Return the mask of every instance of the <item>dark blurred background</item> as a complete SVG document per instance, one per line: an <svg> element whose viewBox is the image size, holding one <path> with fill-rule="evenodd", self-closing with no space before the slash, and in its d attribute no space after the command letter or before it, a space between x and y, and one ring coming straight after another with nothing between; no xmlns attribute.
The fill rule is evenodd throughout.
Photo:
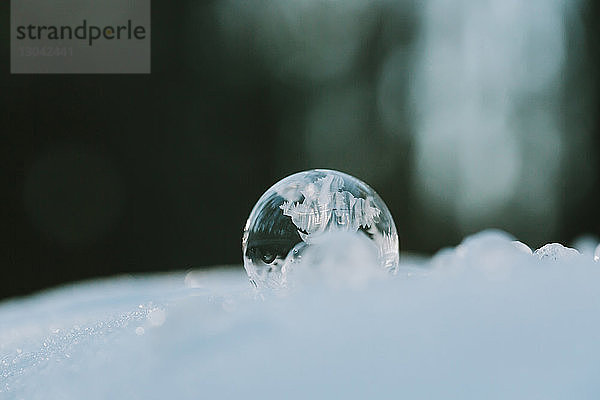
<svg viewBox="0 0 600 400"><path fill-rule="evenodd" d="M0 298L24 294L64 282L119 273L177 270L241 262L240 238L243 224L256 200L272 183L295 171L319 167L338 169L361 178L375 188L390 208L400 233L402 251L429 253L458 242L466 235L491 227L504 229L534 248L551 241L568 243L581 234L600 235L599 186L599 1L588 0L387 1L264 0L154 1L152 5L152 75L11 75L9 69L9 1L0 4L1 22L0 102L3 162L7 185L4 192L3 261L0 274Z"/></svg>

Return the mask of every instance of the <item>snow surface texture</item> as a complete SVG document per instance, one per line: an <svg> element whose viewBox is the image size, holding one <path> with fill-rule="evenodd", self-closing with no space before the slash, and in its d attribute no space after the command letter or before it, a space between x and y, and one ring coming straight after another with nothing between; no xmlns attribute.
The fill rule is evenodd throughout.
<svg viewBox="0 0 600 400"><path fill-rule="evenodd" d="M340 245L332 240L333 262L325 262L320 249L306 260L320 260L322 265L295 271L296 284L288 290L256 292L249 284L242 268L147 277L124 277L84 283L0 304L0 399L213 399L217 398L302 399L312 398L557 399L600 399L600 264L594 260L594 245L578 252L554 243L532 253L527 246L500 232L487 231L468 238L456 248L443 250L430 259L404 257L397 276L382 275L370 266L359 268L368 261L357 243L358 253L339 260Z"/></svg>

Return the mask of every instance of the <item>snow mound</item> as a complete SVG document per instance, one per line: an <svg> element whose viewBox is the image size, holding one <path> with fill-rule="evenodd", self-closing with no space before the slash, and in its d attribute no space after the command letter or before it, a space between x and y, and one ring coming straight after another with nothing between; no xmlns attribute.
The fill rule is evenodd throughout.
<svg viewBox="0 0 600 400"><path fill-rule="evenodd" d="M242 268L141 277L122 277L83 283L0 304L0 399L148 399L253 398L268 399L345 398L596 399L600 397L600 311L600 265L591 254L554 246L531 253L528 247L503 232L487 231L468 238L456 248L442 250L430 259L404 257L397 275L357 281L351 277L338 280L331 273L363 274L355 264L348 270L323 267L325 279L318 279L318 267L290 290L256 292L249 284Z"/></svg>

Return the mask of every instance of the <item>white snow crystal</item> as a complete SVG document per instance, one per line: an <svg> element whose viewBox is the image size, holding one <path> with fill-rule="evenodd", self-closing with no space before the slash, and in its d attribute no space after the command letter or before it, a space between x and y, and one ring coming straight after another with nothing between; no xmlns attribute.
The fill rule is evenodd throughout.
<svg viewBox="0 0 600 400"><path fill-rule="evenodd" d="M561 244L557 243L551 243L545 245L534 252L534 255L543 260L545 259L555 261L563 258L567 258L577 256L581 254L575 249L566 247Z"/></svg>

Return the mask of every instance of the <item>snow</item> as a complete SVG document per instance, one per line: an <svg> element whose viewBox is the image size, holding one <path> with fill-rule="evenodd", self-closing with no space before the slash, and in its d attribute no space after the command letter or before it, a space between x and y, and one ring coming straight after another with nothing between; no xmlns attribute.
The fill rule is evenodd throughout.
<svg viewBox="0 0 600 400"><path fill-rule="evenodd" d="M571 248L566 247L561 244L557 243L551 243L545 245L539 249L535 251L534 255L538 256L541 259L548 258L552 260L557 260L561 258L573 257L580 254L578 250Z"/></svg>
<svg viewBox="0 0 600 400"><path fill-rule="evenodd" d="M458 247L443 249L430 259L403 256L397 276L364 273L353 264L342 280L331 278L340 273L340 265L314 268L291 289L257 291L249 284L242 267L150 276L126 276L71 285L29 297L0 303L0 399L212 399L250 398L271 399L342 398L583 399L600 397L600 289L600 265L591 254L551 245L548 257L540 257L541 249L532 254L504 232L488 231L467 238ZM323 268L325 280L315 279Z"/></svg>

